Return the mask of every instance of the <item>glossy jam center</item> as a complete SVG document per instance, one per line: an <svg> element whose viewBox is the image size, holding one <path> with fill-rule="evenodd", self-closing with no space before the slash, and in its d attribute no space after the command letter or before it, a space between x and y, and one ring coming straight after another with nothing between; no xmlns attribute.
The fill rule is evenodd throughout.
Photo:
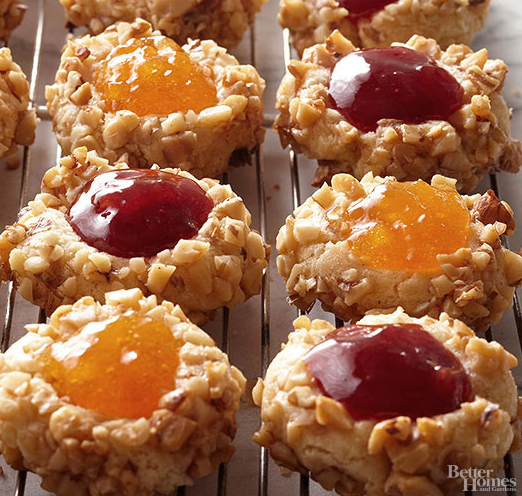
<svg viewBox="0 0 522 496"><path fill-rule="evenodd" d="M454 189L434 187L422 181L414 182L390 182L378 186L365 197L351 204L347 210L342 212L345 222L343 236L347 239L352 253L370 267L379 269L421 271L433 271L440 270L436 255L452 253L461 248L467 246L470 226L470 215L462 199Z"/></svg>
<svg viewBox="0 0 522 496"><path fill-rule="evenodd" d="M378 120L386 118L395 119L409 123L419 123L431 120L446 120L461 107L463 91L459 83L444 69L436 65L434 61L424 55L404 47L370 49L353 52L339 60L332 71L329 90L330 102L352 125L364 132L376 131Z"/></svg>
<svg viewBox="0 0 522 496"><path fill-rule="evenodd" d="M354 325L340 328L328 335L324 341L310 350L304 357L306 365L324 394L343 404L350 415L357 420L372 419L381 420L403 415L413 418L437 415L453 411L462 403L472 399L472 389L468 376L457 358L420 326L416 324L391 324L380 326L366 326Z"/></svg>
<svg viewBox="0 0 522 496"><path fill-rule="evenodd" d="M396 2L398 0L339 0L339 4L343 7L347 9L350 17L354 16L359 17L368 15L376 11L383 9L388 4Z"/></svg>
<svg viewBox="0 0 522 496"><path fill-rule="evenodd" d="M103 98L107 111L129 110L140 116L155 114L167 114L178 111L185 112L191 110L198 112L217 103L217 95L215 85L204 73L201 67L183 50L173 40L161 36L133 39L124 45L118 46L101 64L95 76L95 90Z"/></svg>
<svg viewBox="0 0 522 496"><path fill-rule="evenodd" d="M157 407L158 401L162 395L174 388L174 380L179 361L179 343L165 324L141 317L133 316L125 316L105 322L96 322L86 325L79 334L64 342L56 343L43 351L44 370L60 396L68 396L73 404L110 416L129 418L149 417Z"/></svg>
<svg viewBox="0 0 522 496"><path fill-rule="evenodd" d="M213 207L213 203L195 181L184 177L156 170L135 170L131 169L103 173L95 177L85 185L70 208L67 217L74 230L85 242L101 251L126 258L155 255L164 249L174 247L180 239L189 239L195 236L208 217Z"/></svg>

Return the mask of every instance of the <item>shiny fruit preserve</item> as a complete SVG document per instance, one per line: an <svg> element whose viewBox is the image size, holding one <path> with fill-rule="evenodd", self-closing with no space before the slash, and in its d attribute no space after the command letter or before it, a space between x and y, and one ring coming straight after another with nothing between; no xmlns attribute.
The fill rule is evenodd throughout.
<svg viewBox="0 0 522 496"><path fill-rule="evenodd" d="M327 335L325 340L310 350L304 357L305 364L317 383L323 394L341 403L355 420L381 420L402 416L414 418L429 417L454 411L464 402L470 401L473 397L471 383L459 360L438 341L418 324L388 324L384 325L353 325L340 328Z"/></svg>
<svg viewBox="0 0 522 496"><path fill-rule="evenodd" d="M72 404L113 417L136 418L150 416L157 407L158 402L162 395L175 388L175 377L179 361L180 343L165 324L140 316L130 315L120 317L103 322L94 322L86 325L79 334L63 342L54 343L43 351L42 357L45 373L60 396L68 396Z"/></svg>
<svg viewBox="0 0 522 496"><path fill-rule="evenodd" d="M420 123L432 120L448 120L450 116L462 106L463 89L454 77L428 57L409 48L394 46L395 47L369 49L353 52L340 59L333 68L328 92L331 105L340 112L347 121L363 132L376 131L379 119L392 119L410 123Z"/></svg>
<svg viewBox="0 0 522 496"><path fill-rule="evenodd" d="M95 75L95 89L105 103L105 111L114 112L121 110L131 111L140 116L154 115L156 114L165 115L175 112L199 111L217 104L217 94L215 85L209 77L204 73L203 68L191 59L187 52L170 39L162 36L153 36L144 38L137 38L115 48L101 64Z"/></svg>
<svg viewBox="0 0 522 496"><path fill-rule="evenodd" d="M343 7L347 9L350 17L365 17L369 16L375 12L383 9L388 4L396 2L398 0L339 0L339 4Z"/></svg>
<svg viewBox="0 0 522 496"><path fill-rule="evenodd" d="M68 211L67 218L70 224L83 241L94 248L113 255L127 258L145 256L152 256L167 248L173 248L180 239L189 239L196 235L207 219L213 207L213 202L196 182L186 177L158 170L146 170L123 169L115 171L103 173L90 180L82 189Z"/></svg>
<svg viewBox="0 0 522 496"><path fill-rule="evenodd" d="M451 187L434 187L422 181L410 182L389 182L376 186L368 195L352 203L343 213L345 224L343 235L347 240L352 253L368 266L378 269L418 271L437 271L441 268L436 257L440 254L450 254L467 245L470 228L470 214L460 195Z"/></svg>

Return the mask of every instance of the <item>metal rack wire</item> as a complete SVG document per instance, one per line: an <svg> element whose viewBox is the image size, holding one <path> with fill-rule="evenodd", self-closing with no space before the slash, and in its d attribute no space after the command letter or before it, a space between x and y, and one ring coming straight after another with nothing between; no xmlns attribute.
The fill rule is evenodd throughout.
<svg viewBox="0 0 522 496"><path fill-rule="evenodd" d="M268 271L263 275L260 303L261 307L260 318L260 346L261 360L259 374L264 377L270 358L270 296L269 275ZM36 102L37 87L41 58L47 0L38 0L38 18L34 44L30 82L30 93L31 101ZM263 239L268 239L265 171L262 148L255 153L255 169L259 217L258 224ZM6 307L0 345L2 352L6 350L10 343L16 292L12 283L7 286ZM269 453L264 447L259 449L257 490L258 496L269 496ZM301 204L301 194L299 182L299 162L295 153L290 150L288 157L293 209ZM19 208L23 207L27 201L27 191L30 163L30 147L25 147L23 151L21 180L19 198ZM229 353L231 336L229 330L230 312L225 308L222 314L222 324L221 337L223 350ZM218 473L215 492L218 496L226 496L228 484L227 466L222 465ZM14 490L10 493L14 496L25 496L27 473L22 471L17 474ZM257 41L255 25L250 31L249 42L250 60L253 65L257 67ZM522 316L520 303L516 295L513 310L519 340L522 348ZM285 68L291 57L291 50L288 30L283 30L283 48ZM311 491L309 477L301 475L299 481L299 496L309 496ZM505 457L505 475L509 478L513 477L514 466L511 454ZM37 114L42 121L50 120L46 107L42 105L36 105ZM490 176L491 188L498 194L499 190L495 176ZM183 486L174 491L173 496L185 496L186 490ZM40 310L38 322L45 322L45 314ZM489 329L488 338L492 340L493 332ZM342 321L336 320L337 327L343 325ZM472 492L467 492L465 496L471 496ZM269 118L265 125L271 125ZM226 174L222 179L228 181Z"/></svg>

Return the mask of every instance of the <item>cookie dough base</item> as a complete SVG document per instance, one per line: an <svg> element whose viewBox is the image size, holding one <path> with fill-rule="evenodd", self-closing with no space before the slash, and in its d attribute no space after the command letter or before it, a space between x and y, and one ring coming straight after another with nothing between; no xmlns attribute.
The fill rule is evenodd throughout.
<svg viewBox="0 0 522 496"><path fill-rule="evenodd" d="M1 100L0 111L0 157L10 155L16 152L18 145L26 146L34 143L37 120L35 109L29 109L30 100L29 95L29 84L20 67L12 59L10 48L0 48L0 96Z"/></svg>
<svg viewBox="0 0 522 496"><path fill-rule="evenodd" d="M9 40L12 31L22 22L27 6L18 0L0 0L0 40Z"/></svg>
<svg viewBox="0 0 522 496"><path fill-rule="evenodd" d="M119 289L139 288L146 294L178 303L190 318L199 325L207 322L217 308L224 306L231 308L260 292L261 279L268 262L270 247L264 243L259 233L250 229L251 216L241 199L234 194L229 186L210 179L198 181L198 185L204 190L214 205L208 219L192 239L179 241L173 249L166 249L152 257L122 258L102 252L82 241L64 216L82 187L95 176L102 173L127 168L126 164L111 165L95 153L84 148L75 150L73 155L61 159L60 164L47 171L42 182L42 193L35 198L22 213L18 222L6 229L0 236L0 279L15 281L22 296L45 309L48 315L61 304L71 303L83 296L92 296L103 303L107 292ZM193 176L180 170L164 169L168 173L177 174L195 180Z"/></svg>
<svg viewBox="0 0 522 496"><path fill-rule="evenodd" d="M510 137L510 111L501 93L508 67L500 60L489 60L486 48L476 52L463 45L453 45L443 52L434 40L414 35L404 46L428 56L457 80L463 89L463 105L445 121L432 120L418 124L410 124L394 119L379 119L375 132L364 132L351 125L339 112L331 107L328 95L331 71L339 58L355 51L356 47L336 30L324 43L307 49L301 61L292 60L278 90L276 106L280 113L275 120L274 128L279 135L283 146L291 145L294 150L318 161L320 166L311 184L319 186L337 173L344 172L352 174L359 179L369 172L382 177L390 175L400 180L430 180L436 173L457 179L457 189L462 192L473 191L483 176L494 171L517 172L522 164L522 143Z"/></svg>

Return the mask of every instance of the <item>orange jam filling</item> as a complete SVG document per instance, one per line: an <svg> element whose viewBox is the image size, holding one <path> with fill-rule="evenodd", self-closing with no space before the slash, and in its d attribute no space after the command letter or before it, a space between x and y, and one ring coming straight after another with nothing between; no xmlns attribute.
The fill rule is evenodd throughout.
<svg viewBox="0 0 522 496"><path fill-rule="evenodd" d="M414 182L391 182L378 186L367 196L353 203L345 213L348 227L345 234L352 252L368 266L378 269L421 271L435 271L439 269L437 255L452 253L461 248L467 246L470 227L470 214L460 195L453 188L434 187L422 181Z"/></svg>
<svg viewBox="0 0 522 496"><path fill-rule="evenodd" d="M64 342L57 342L45 349L43 353L44 372L60 396L68 396L73 404L110 416L129 418L149 417L157 407L158 401L162 395L174 388L175 376L179 361L180 342L174 338L171 331L165 324L142 317L132 316L124 316L102 322L94 322L85 326L80 333Z"/></svg>
<svg viewBox="0 0 522 496"><path fill-rule="evenodd" d="M129 110L140 116L156 114L168 114L174 112L198 111L217 104L217 95L216 88L211 79L205 75L202 68L178 45L170 39L160 36L134 39L115 48L101 64L95 75L95 90L104 100L107 111Z"/></svg>

